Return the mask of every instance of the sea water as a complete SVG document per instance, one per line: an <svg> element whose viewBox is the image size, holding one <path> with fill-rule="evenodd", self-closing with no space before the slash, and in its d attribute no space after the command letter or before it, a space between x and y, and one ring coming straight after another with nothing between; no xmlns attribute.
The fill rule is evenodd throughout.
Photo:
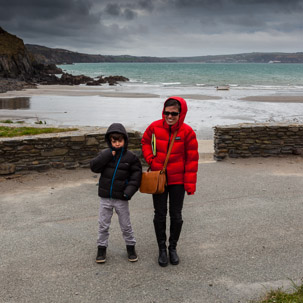
<svg viewBox="0 0 303 303"><path fill-rule="evenodd" d="M226 64L194 63L80 63L76 64L59 66L65 71L72 74L83 74L91 77L115 75L121 75L129 78L132 83L140 83L148 85L159 85L165 86L167 85L188 87L193 86L199 86L212 87L220 85L227 85L243 87L250 87L259 86L259 88L266 87L279 87L294 88L303 86L303 64L256 64L252 63Z"/></svg>
<svg viewBox="0 0 303 303"><path fill-rule="evenodd" d="M188 106L188 112L185 120L196 132L199 139L213 139L213 126L240 123L274 122L303 123L303 103L279 102L280 103L248 101L241 98L252 96L303 96L303 64L211 64L177 63L82 63L80 64L64 65L60 66L63 70L74 75L82 74L93 77L115 75L121 75L129 78L130 82L122 82L115 86L104 85L84 88L95 93L86 95L80 94L75 96L49 95L39 95L19 100L0 100L0 120L11 118L25 120L32 123L39 121L54 125L83 125L107 127L114 122L120 122L130 129L144 131L151 122L161 118L163 103L168 96L182 96L186 99ZM226 91L217 90L215 86L230 85L230 89ZM28 97L25 90L24 97ZM73 88L73 93L78 88Z"/></svg>

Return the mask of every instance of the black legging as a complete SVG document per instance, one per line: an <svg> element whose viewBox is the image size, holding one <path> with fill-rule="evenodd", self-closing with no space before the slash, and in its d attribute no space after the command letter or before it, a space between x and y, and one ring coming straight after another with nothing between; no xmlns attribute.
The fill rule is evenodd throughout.
<svg viewBox="0 0 303 303"><path fill-rule="evenodd" d="M161 194L153 195L153 201L155 213L154 216L154 220L160 222L166 222L167 210L167 201L169 196L169 213L171 221L182 222L182 212L183 204L185 193L184 184L178 184L176 185L170 185L166 187L165 192Z"/></svg>

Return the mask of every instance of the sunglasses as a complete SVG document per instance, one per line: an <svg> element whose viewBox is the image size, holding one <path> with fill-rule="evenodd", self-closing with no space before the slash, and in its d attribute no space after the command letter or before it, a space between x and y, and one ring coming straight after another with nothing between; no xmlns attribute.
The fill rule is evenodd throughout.
<svg viewBox="0 0 303 303"><path fill-rule="evenodd" d="M178 116L179 114L179 112L174 112L164 111L164 113L163 111L164 115L169 116L169 115L174 116Z"/></svg>

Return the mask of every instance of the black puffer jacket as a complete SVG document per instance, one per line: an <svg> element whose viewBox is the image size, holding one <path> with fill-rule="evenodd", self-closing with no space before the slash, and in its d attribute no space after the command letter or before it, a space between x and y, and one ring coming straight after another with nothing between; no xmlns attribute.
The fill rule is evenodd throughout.
<svg viewBox="0 0 303 303"><path fill-rule="evenodd" d="M106 133L105 138L109 148L102 150L97 157L90 161L90 166L92 171L96 173L101 173L99 184L99 197L110 198L125 200L129 200L133 196L140 186L142 171L142 167L140 161L137 156L130 151L127 150L128 142L128 135L123 125L119 123L113 123L108 129ZM108 136L112 133L118 133L123 134L125 142L124 147L116 151L116 156L111 155L113 150Z"/></svg>

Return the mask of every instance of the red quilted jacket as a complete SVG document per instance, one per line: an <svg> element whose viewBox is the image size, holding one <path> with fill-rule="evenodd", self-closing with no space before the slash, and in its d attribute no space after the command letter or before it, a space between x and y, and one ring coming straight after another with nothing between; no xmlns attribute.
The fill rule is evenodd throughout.
<svg viewBox="0 0 303 303"><path fill-rule="evenodd" d="M161 170L163 167L168 149L169 136L172 139L175 130L177 130L177 134L169 159L166 171L168 185L177 184L184 184L185 189L188 194L193 194L196 190L196 185L199 155L198 152L198 145L195 132L193 130L190 126L184 123L184 121L187 111L187 106L186 102L183 98L174 96L169 98L178 100L181 105L181 111L179 119L177 123L170 127L166 122L163 114L164 108L163 106L162 119L153 122L145 131L141 142L143 155L147 163L151 166L151 170ZM154 157L152 150L151 141L153 133L156 138L156 154Z"/></svg>

